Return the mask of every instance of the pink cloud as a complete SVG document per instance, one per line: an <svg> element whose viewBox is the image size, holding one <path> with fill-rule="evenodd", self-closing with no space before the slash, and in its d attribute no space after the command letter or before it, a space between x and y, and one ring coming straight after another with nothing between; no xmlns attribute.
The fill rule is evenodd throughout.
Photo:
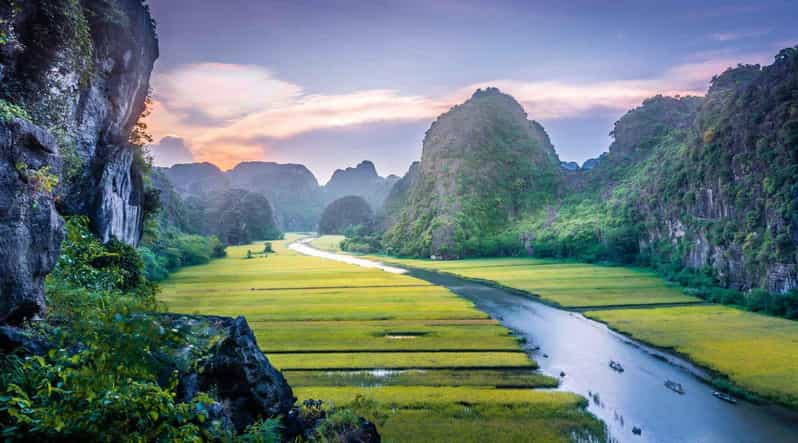
<svg viewBox="0 0 798 443"><path fill-rule="evenodd" d="M764 63L768 57L758 54L741 55L724 54L720 57L697 57L672 68L656 78L591 82L527 81L512 79L498 79L470 84L438 97L406 94L392 89L377 89L338 94L308 94L300 86L278 78L267 69L258 66L211 64L188 65L157 76L154 82L156 98L149 124L155 139L173 135L185 139L197 160L210 161L227 168L240 161L264 159L267 147L262 140L287 138L317 130L347 127L389 121L430 121L450 107L467 99L478 87L495 86L516 98L523 105L531 119L554 119L583 115L596 108L613 109L622 112L640 104L643 100L656 94L673 95L700 95L704 93L712 76L744 59L749 62ZM210 121L198 120L195 115L210 116Z"/></svg>

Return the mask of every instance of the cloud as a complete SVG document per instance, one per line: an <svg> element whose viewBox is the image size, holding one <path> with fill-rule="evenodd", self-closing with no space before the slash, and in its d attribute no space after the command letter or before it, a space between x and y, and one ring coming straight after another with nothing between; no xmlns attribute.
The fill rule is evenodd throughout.
<svg viewBox="0 0 798 443"><path fill-rule="evenodd" d="M183 66L173 71L155 77L153 83L157 96L170 110L186 114L197 112L218 120L231 120L265 108L274 108L288 105L297 99L302 92L301 87L275 78L269 70L258 66L211 63L203 63Z"/></svg>
<svg viewBox="0 0 798 443"><path fill-rule="evenodd" d="M763 63L769 57L758 54L719 53L714 55L698 54L657 77L648 78L575 83L559 81L528 81L513 79L498 79L470 84L437 97L407 94L393 89L370 89L338 94L309 94L300 86L278 78L269 70L259 66L214 64L185 65L178 69L157 75L154 82L156 95L149 126L155 137L178 136L185 139L196 160L213 162L222 167L231 167L240 161L266 159L270 141L283 140L316 131L389 122L428 122L454 105L467 99L478 87L495 86L515 97L523 106L532 119L548 120L581 116L598 109L622 112L638 105L645 99L657 94L672 95L703 95L712 76L741 61Z"/></svg>
<svg viewBox="0 0 798 443"><path fill-rule="evenodd" d="M167 167L179 163L189 163L194 161L193 155L183 139L178 137L168 136L160 139L159 143L150 146L150 153L153 158L153 163L157 166L162 166Z"/></svg>
<svg viewBox="0 0 798 443"><path fill-rule="evenodd" d="M771 30L751 30L753 31L733 32L721 32L713 33L709 34L709 38L716 41L721 42L727 42L742 39L759 37L768 34Z"/></svg>

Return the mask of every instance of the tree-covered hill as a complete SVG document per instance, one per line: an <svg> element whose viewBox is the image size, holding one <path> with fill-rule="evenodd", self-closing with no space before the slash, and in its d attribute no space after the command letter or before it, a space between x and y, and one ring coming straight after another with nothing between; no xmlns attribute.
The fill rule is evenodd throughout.
<svg viewBox="0 0 798 443"><path fill-rule="evenodd" d="M374 214L371 208L364 198L357 196L346 196L338 199L329 204L323 212L319 223L318 232L323 235L332 234L343 234L349 229L358 226L371 228L374 218Z"/></svg>
<svg viewBox="0 0 798 443"><path fill-rule="evenodd" d="M395 221L384 236L385 250L404 255L431 255L448 258L479 254L495 236L520 217L557 197L561 181L559 160L541 124L528 120L521 106L511 97L494 88L478 91L467 101L439 117L427 132L423 144L422 159L417 173L403 198L393 195L389 208L395 212L389 216ZM396 198L404 201L397 209ZM408 186L405 179L400 186Z"/></svg>

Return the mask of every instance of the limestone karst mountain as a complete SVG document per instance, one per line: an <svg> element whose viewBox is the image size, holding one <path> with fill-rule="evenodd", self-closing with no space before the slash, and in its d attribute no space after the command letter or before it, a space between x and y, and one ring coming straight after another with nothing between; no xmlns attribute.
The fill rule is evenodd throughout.
<svg viewBox="0 0 798 443"><path fill-rule="evenodd" d="M381 209L394 184L398 181L399 177L392 175L385 177L379 176L374 165L371 161L365 160L353 168L337 169L324 187L325 197L329 202L345 196L354 195L363 197L375 211Z"/></svg>
<svg viewBox="0 0 798 443"><path fill-rule="evenodd" d="M555 198L560 184L560 163L547 135L541 125L528 119L520 104L494 87L476 91L469 100L439 117L427 131L417 177L409 188L404 203L395 218L395 222L385 235L386 248L397 253L453 258L472 254L483 247L483 240L507 227L513 220Z"/></svg>

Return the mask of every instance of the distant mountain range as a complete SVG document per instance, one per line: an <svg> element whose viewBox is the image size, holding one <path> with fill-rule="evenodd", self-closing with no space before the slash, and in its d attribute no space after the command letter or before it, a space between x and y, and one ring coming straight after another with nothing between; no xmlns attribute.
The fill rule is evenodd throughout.
<svg viewBox="0 0 798 443"><path fill-rule="evenodd" d="M278 227L285 231L312 231L317 229L320 216L326 205L344 196L359 196L366 200L374 211L380 211L386 198L399 177L392 175L385 177L379 176L373 163L366 160L356 166L336 170L328 183L321 187L311 171L299 164L280 164L272 162L242 162L229 171L223 171L211 163L198 163L178 164L171 167L158 169L171 183L177 193L184 197L201 197L216 191L231 189L242 189L264 195L273 207Z"/></svg>

